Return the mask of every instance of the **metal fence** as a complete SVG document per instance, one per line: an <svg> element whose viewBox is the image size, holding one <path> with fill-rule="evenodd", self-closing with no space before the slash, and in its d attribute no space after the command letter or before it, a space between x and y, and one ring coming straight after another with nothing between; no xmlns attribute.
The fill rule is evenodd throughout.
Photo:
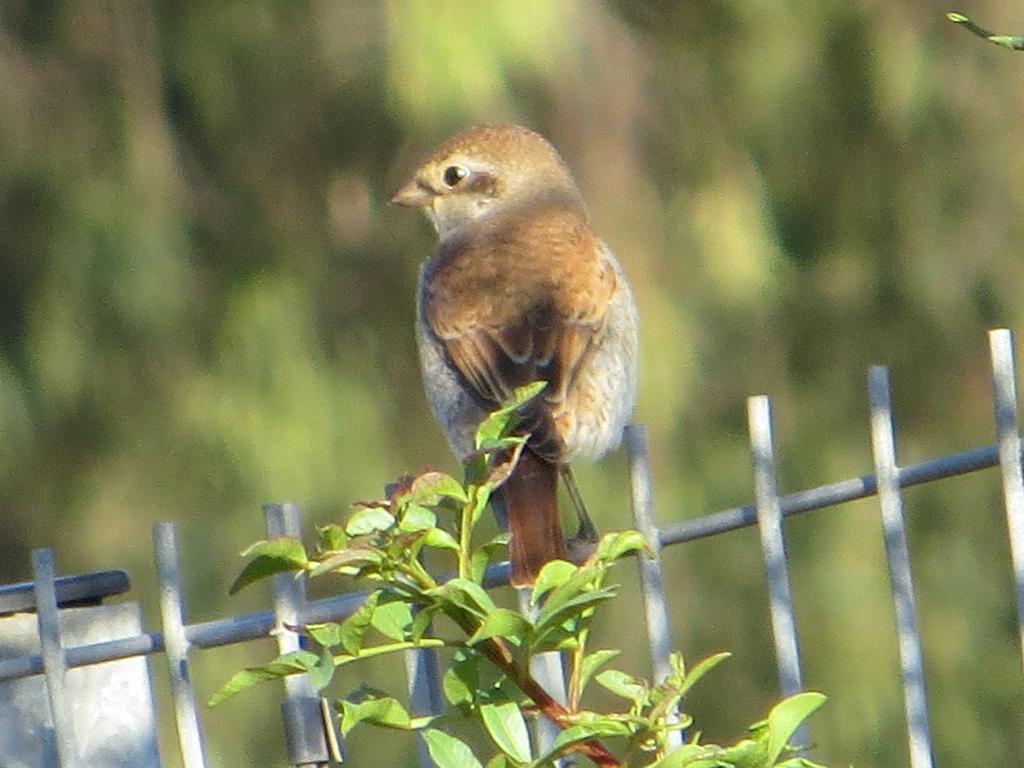
<svg viewBox="0 0 1024 768"><path fill-rule="evenodd" d="M802 689L801 658L785 549L784 518L875 495L879 500L896 622L911 768L931 768L933 759L911 567L902 509L902 488L999 466L1001 472L1014 576L1019 638L1024 653L1024 483L1011 332L1001 329L989 333L997 443L909 466L898 465L887 368L872 367L867 377L874 473L785 495L778 491L770 401L764 396L748 400L748 418L756 500L753 504L657 527L644 428L632 425L626 435L635 523L651 544L657 556L638 559L653 672L659 678L667 674L672 641L660 558L666 547L756 524L769 589L771 622L781 691L786 696ZM33 583L7 590L20 595L31 594L24 607L34 607L38 651L0 659L0 689L20 679L41 675L46 684L40 723L51 754L43 765L82 766L82 733L76 731L75 694L66 681L68 669L163 652L169 669L180 752L185 768L207 766L200 713L190 679L190 655L197 650L272 637L282 653L298 648L299 638L288 626L341 620L358 607L361 597L355 594L308 602L305 581L287 575L275 577L272 610L194 624L187 623L174 524L160 523L154 528L154 546L159 583L162 631L140 632L122 638L72 645L63 635L58 605L76 597L76 578L57 579L51 550L33 551ZM282 712L289 765L320 765L344 760L330 709L302 675L285 680ZM413 709L418 712L436 711L440 705L437 661L430 651L409 652L407 665ZM302 523L295 505L268 505L265 510L268 536L300 535ZM539 660L538 673L557 686L558 670L551 658ZM102 766L140 765L139 761L120 763L108 753ZM421 747L421 763L429 766L429 758ZM352 764L371 764L354 754Z"/></svg>

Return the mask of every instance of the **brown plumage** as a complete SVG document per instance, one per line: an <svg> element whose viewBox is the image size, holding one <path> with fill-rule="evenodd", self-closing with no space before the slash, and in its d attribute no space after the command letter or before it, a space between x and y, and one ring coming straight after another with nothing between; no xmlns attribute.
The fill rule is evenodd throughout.
<svg viewBox="0 0 1024 768"><path fill-rule="evenodd" d="M637 337L636 313L629 287L613 254L592 231L576 185L556 150L539 135L519 126L475 126L444 142L391 199L396 204L423 208L440 235L438 251L422 266L417 329L427 396L457 455L464 460L473 448L473 434L484 416L522 384L544 379L549 385L525 413L522 430L531 434L521 461L501 490L511 536L512 584L529 585L545 562L565 555L557 508L558 472L574 457L596 458L617 445L635 401Z"/></svg>

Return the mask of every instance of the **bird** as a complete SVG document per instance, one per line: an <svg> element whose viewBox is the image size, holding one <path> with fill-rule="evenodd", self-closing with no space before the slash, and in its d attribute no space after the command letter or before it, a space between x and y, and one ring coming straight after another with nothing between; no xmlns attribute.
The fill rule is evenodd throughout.
<svg viewBox="0 0 1024 768"><path fill-rule="evenodd" d="M494 497L503 508L509 533L510 581L514 587L530 587L546 562L567 557L558 508L558 482L561 475L581 517L580 536L595 538L568 466L577 459L596 460L617 447L634 410L637 392L638 318L634 297L621 266L610 248L595 233L575 180L558 151L538 133L513 123L472 125L440 144L389 200L394 205L422 209L437 231L438 249L420 265L416 329L422 377L427 399L456 456L464 462L474 454L474 435L480 423L518 387L538 380L547 383L543 391L522 409L518 431L528 438L517 463Z"/></svg>

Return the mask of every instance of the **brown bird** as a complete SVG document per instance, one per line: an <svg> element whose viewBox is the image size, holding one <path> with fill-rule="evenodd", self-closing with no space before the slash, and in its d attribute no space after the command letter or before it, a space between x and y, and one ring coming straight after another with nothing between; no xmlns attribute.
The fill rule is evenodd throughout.
<svg viewBox="0 0 1024 768"><path fill-rule="evenodd" d="M418 337L422 371L427 397L457 456L464 461L474 450L474 434L480 422L518 386L542 379L548 386L527 408L519 430L530 437L515 469L499 491L510 533L511 583L528 587L546 562L566 555L557 506L557 486L560 472L571 485L568 463L578 458L596 459L617 446L635 404L638 337L637 315L631 291L614 255L592 230L579 191L565 163L553 147L539 134L515 125L481 125L468 128L439 146L390 201L397 205L422 208L439 233L438 251L422 266L418 302ZM581 515L581 535L588 535L587 522L577 493L573 498Z"/></svg>

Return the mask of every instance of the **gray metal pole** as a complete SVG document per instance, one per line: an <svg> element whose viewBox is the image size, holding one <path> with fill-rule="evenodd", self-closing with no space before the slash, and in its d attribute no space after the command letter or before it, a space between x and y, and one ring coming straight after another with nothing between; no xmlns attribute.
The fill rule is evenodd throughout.
<svg viewBox="0 0 1024 768"><path fill-rule="evenodd" d="M654 553L653 558L641 554L637 559L641 583L646 626L654 678L658 682L665 680L672 672L669 660L673 647L672 636L660 556L661 548L654 511L650 460L645 429L642 425L630 424L625 431L625 439L629 460L631 493L634 522ZM678 748L683 743L683 731L675 730L669 733L668 742L672 749Z"/></svg>
<svg viewBox="0 0 1024 768"><path fill-rule="evenodd" d="M334 727L333 722L325 723L319 694L313 688L307 674L288 675L284 680L285 699L281 704L289 763L296 766L325 766L334 756L340 761L341 755L330 755L328 736L325 729ZM297 577L286 572L273 577L273 600L276 623L275 632L280 654L301 650L301 635L287 627L299 625L299 617L307 602L307 579L304 574ZM264 510L267 533L270 538L285 536L297 538L301 537L301 518L299 508L294 504L266 504Z"/></svg>
<svg viewBox="0 0 1024 768"><path fill-rule="evenodd" d="M888 369L882 366L873 366L869 371L869 391L872 444L883 523L885 544L889 565L896 618L906 714L908 725L911 768L932 768L933 761L925 691L922 655L913 588L909 550L904 523L892 412Z"/></svg>
<svg viewBox="0 0 1024 768"><path fill-rule="evenodd" d="M52 721L56 751L61 768L74 768L77 764L77 752L71 707L65 683L67 668L65 653L61 642L55 580L55 565L52 549L37 549L32 551L32 564L42 662Z"/></svg>
<svg viewBox="0 0 1024 768"><path fill-rule="evenodd" d="M1022 467L1014 357L1013 336L1009 330L997 329L989 333L990 349L993 373L993 395L999 451L999 460L1003 484L1004 503L1007 519L1016 593L1019 641L1024 665L1024 471Z"/></svg>
<svg viewBox="0 0 1024 768"><path fill-rule="evenodd" d="M188 657L190 647L185 632L185 608L181 585L176 530L173 523L156 523L154 527L154 546L159 584L160 608L165 650L168 663L180 750L185 768L206 768L206 758L201 725L190 675Z"/></svg>
<svg viewBox="0 0 1024 768"><path fill-rule="evenodd" d="M748 417L754 475L758 528L770 599L771 618L778 668L780 687L783 696L790 696L802 690L799 646L783 535L781 507L777 489L776 472L770 401L764 396L748 398ZM806 741L806 734L801 732L800 741Z"/></svg>

